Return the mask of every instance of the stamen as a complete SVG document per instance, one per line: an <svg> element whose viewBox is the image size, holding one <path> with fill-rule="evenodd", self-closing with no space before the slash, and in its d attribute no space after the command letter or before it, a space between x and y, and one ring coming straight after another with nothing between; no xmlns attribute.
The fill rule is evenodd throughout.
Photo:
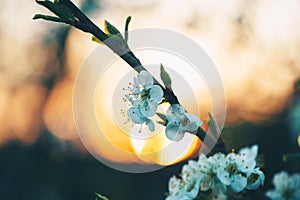
<svg viewBox="0 0 300 200"><path fill-rule="evenodd" d="M130 122L131 122L129 118L130 117L127 117L125 122L122 123L125 125Z"/></svg>
<svg viewBox="0 0 300 200"><path fill-rule="evenodd" d="M127 116L125 114L125 111L122 109L121 108L120 113L123 117Z"/></svg>
<svg viewBox="0 0 300 200"><path fill-rule="evenodd" d="M133 90L129 87L125 88L122 88L123 91L131 91Z"/></svg>

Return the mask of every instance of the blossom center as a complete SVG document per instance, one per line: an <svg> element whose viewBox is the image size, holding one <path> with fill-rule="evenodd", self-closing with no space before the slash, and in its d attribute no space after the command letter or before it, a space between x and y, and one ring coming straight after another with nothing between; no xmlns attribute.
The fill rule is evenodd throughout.
<svg viewBox="0 0 300 200"><path fill-rule="evenodd" d="M235 163L230 163L225 169L229 174L229 176L231 176L235 174L238 174L239 173L238 168L236 163L234 162Z"/></svg>
<svg viewBox="0 0 300 200"><path fill-rule="evenodd" d="M248 177L247 181L248 179L248 182L253 183L257 181L259 177L259 175L255 173L253 173Z"/></svg>

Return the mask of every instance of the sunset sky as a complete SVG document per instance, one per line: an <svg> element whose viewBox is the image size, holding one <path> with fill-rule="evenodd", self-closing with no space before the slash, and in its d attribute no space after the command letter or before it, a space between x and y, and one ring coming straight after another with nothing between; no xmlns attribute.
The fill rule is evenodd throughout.
<svg viewBox="0 0 300 200"><path fill-rule="evenodd" d="M104 20L107 19L117 27L123 27L127 16L132 15L131 30L142 28L158 28L169 29L185 35L197 43L204 49L215 64L223 81L226 97L226 125L236 125L244 122L263 123L271 123L278 114L291 105L294 92L294 86L300 77L300 19L298 15L300 8L300 2L295 0L289 2L264 0L260 1L233 0L220 2L216 0L212 1L205 0L201 1L192 0L177 2L166 0L158 2L150 0L130 1L108 1L104 0L99 3L100 9L94 11L90 16L102 29ZM0 131L0 146L11 140L19 140L27 144L33 144L45 127L61 141L72 141L82 149L74 123L72 108L72 93L77 73L83 63L98 44L91 42L91 35L72 29L68 32L62 58L64 63L59 63L55 51L58 47L58 41L53 41L56 31L67 26L38 20L33 22L32 18L35 13L50 13L32 1L28 0L19 2L13 1L1 1L0 23L3 27L0 31L1 54L0 105L0 121L3 126ZM125 145L127 150L133 153L133 157L119 159L106 153L110 147L99 146L100 155L110 160L120 162L137 162L136 154L147 148L147 142L143 142L144 148L127 138L127 144L123 140L112 142L119 147ZM205 84L196 81L192 83L197 89L196 100L200 107L202 117L211 111L211 100ZM168 62L163 56L137 53L145 63L162 62ZM109 112L100 110L96 115L104 117ZM51 86L44 84L52 77L56 77ZM175 68L180 67L180 63L174 61L171 65ZM118 67L126 67L125 63L120 62ZM98 98L104 98L106 94L102 92ZM97 136L97 131L91 129L87 132L94 132ZM108 131L113 125L106 124ZM103 102L111 103L107 97ZM153 157L149 160L145 162L153 162ZM91 137L92 142L98 139ZM82 1L74 1L79 5ZM185 106L193 106L191 102ZM162 145L161 138L157 142ZM162 147L158 144L157 151Z"/></svg>
<svg viewBox="0 0 300 200"><path fill-rule="evenodd" d="M0 110L0 157L9 160L10 155L17 155L0 168L0 179L5 176L0 185L15 188L20 192L25 185L18 185L19 178L12 179L4 174L13 174L32 175L23 173L22 169L9 169L22 157L32 159L24 162L30 171L38 177L51 175L51 170L60 170L62 165L68 169L72 168L68 161L81 163L74 173L80 174L83 165L88 166L91 154L108 162L172 165L187 158L199 150L202 142L188 133L180 143L173 143L165 137L163 129L159 129L156 136L148 140L140 141L130 135L131 127L126 131L130 134L124 134L114 119L118 102L112 102L115 98L115 89L121 87L118 81L129 81L121 78L131 71L123 61L117 60L111 67L111 73L101 80L95 91L95 125L86 113L76 119L86 123L76 129L72 104L74 103L73 94L76 77L84 62L99 45L91 40L91 35L82 32L63 24L58 24L41 20L31 20L35 13L52 14L33 0L15 1L1 0L0 5ZM195 0L179 1L163 0L159 1L151 0L87 0L95 3L85 7L89 17L102 29L105 19L122 30L127 16L133 16L129 29L134 30L142 28L158 28L171 30L188 37L202 47L215 65L223 82L226 99L226 119L223 137L227 142L229 149L257 143L262 145L268 167L272 173L285 163L277 165L285 151L298 148L296 141L300 131L299 83L300 79L300 0L266 0L257 1L243 0ZM212 111L211 95L205 80L197 80L198 76L187 70L182 70L182 74L188 74L180 79L180 75L174 79L182 81L191 87L185 90L180 88L178 94L186 108L200 117L202 121L207 122L207 113ZM142 63L151 64L166 63L171 66L170 70L180 69L186 67L179 59L166 54L143 50L136 53ZM93 163L93 168L86 170L82 177L90 178L101 170L108 170L104 166ZM112 176L112 180L120 181L117 187L122 192L122 185L132 178L126 176L119 179L114 175L115 171L109 171L105 176ZM155 177L162 177L166 180L177 166L173 166ZM47 154L45 167L46 171L40 170L38 158L42 158ZM13 154L14 150L5 150L16 143L21 145L19 154ZM55 184L51 181L49 191L55 197ZM24 194L24 199L40 199L43 195L31 198L30 194ZM74 157L68 158L66 152L72 152L76 148ZM43 139L48 133L56 142ZM62 192L57 199L72 199L63 197L68 194ZM75 5L81 6L84 0L74 0ZM82 195L95 192L81 189ZM106 188L109 194L114 194L114 188ZM65 171L61 178L70 179ZM193 95L185 95L187 91L193 91ZM101 62L100 58L94 61L95 65ZM142 185L138 177L135 184ZM104 182L92 181L102 186ZM99 126L103 133L99 135ZM78 132L84 130L84 136ZM131 195L124 190L127 197ZM100 172L98 179L103 178Z"/></svg>

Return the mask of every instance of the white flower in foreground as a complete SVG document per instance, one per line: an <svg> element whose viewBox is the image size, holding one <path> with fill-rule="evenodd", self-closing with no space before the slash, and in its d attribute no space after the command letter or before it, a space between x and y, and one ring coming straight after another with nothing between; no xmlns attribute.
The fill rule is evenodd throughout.
<svg viewBox="0 0 300 200"><path fill-rule="evenodd" d="M234 192L240 192L246 188L252 190L257 189L259 186L264 184L264 174L258 169L260 168L255 168L256 164L255 160L257 156L258 152L258 145L254 145L249 148L244 148L239 151L239 154L235 153L229 153L226 158L222 158L220 162L225 163L225 167L221 168L217 173L219 179L226 185L230 186Z"/></svg>
<svg viewBox="0 0 300 200"><path fill-rule="evenodd" d="M182 171L182 178L185 184L185 186L184 188L186 193L191 197L196 197L198 193L200 185L200 179L199 166L197 162L193 160L191 160L187 163L189 164L184 165Z"/></svg>
<svg viewBox="0 0 300 200"><path fill-rule="evenodd" d="M166 200L176 200L200 198L209 195L207 197L213 200L223 200L227 199L226 193L227 189L227 185L231 187L232 191L236 192L240 192L245 189L254 190L258 188L264 184L265 176L263 172L256 166L256 159L258 152L258 145L255 145L249 148L244 148L239 151L239 153L230 153L226 155L221 153L217 153L212 156L207 157L206 155L200 153L198 162L191 160L185 165L183 167L181 174L181 179L174 177L171 178L169 182L169 195ZM290 182L296 182L294 177Z"/></svg>
<svg viewBox="0 0 300 200"><path fill-rule="evenodd" d="M187 193L185 189L186 189L186 185L182 179L177 178L174 176L170 178L169 183L169 196L165 199L168 200L191 200L195 198L197 196L191 196Z"/></svg>
<svg viewBox="0 0 300 200"><path fill-rule="evenodd" d="M225 158L225 154L218 153L208 158L203 154L200 154L198 162L200 169L201 177L200 184L200 188L202 191L206 191L210 189L215 193L217 194L226 192L226 185L222 183L218 177L217 176L217 171L225 164L221 162L222 158Z"/></svg>

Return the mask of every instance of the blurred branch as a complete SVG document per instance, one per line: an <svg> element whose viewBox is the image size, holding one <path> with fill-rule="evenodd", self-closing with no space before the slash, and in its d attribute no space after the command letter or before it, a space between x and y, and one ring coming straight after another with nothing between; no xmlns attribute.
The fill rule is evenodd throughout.
<svg viewBox="0 0 300 200"><path fill-rule="evenodd" d="M65 49L68 36L72 26L60 26L58 27L53 27L44 35L43 40L44 44L48 46L50 51L51 57L49 57L46 66L46 72L42 78L44 85L50 90L55 84L55 83L63 78L66 72L65 63ZM95 11L100 8L99 1L97 0L83 0L79 7L84 13L88 13L92 14ZM52 21L56 22L65 23L61 18L54 16L50 16L38 14L35 15L35 19L43 19L48 21Z"/></svg>
<svg viewBox="0 0 300 200"><path fill-rule="evenodd" d="M96 193L95 192L96 200L110 200L108 198L100 194Z"/></svg>

